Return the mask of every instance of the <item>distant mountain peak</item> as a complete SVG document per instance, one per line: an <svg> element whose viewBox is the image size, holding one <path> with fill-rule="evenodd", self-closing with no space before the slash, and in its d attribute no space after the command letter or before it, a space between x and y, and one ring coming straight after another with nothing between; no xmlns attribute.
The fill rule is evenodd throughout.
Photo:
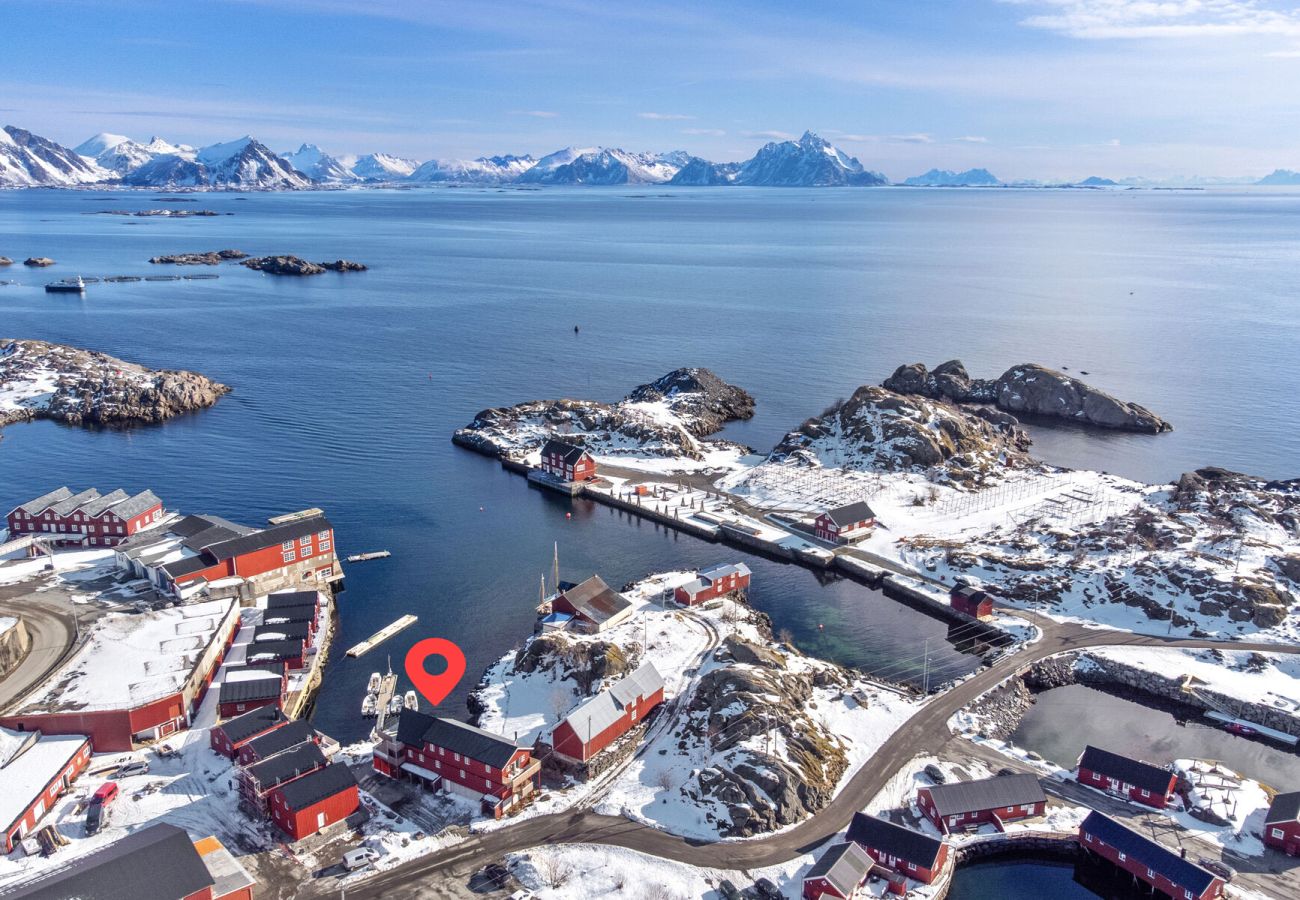
<svg viewBox="0 0 1300 900"><path fill-rule="evenodd" d="M980 168L975 168L960 172L932 168L922 175L910 177L904 180L902 184L908 186L935 186L946 187L969 186L1000 186L1002 182L986 169Z"/></svg>

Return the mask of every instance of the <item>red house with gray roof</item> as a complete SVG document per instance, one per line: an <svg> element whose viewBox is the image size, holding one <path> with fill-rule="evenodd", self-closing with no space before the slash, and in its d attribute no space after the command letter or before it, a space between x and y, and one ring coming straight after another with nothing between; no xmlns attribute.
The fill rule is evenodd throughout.
<svg viewBox="0 0 1300 900"><path fill-rule="evenodd" d="M596 463L590 454L582 448L556 439L550 439L544 445L541 451L541 471L563 482L584 481L594 477L596 472Z"/></svg>
<svg viewBox="0 0 1300 900"><path fill-rule="evenodd" d="M552 602L552 611L572 615L571 626L574 630L589 633L597 633L616 626L631 618L633 605L623 595L609 587L597 574L577 585L566 585Z"/></svg>
<svg viewBox="0 0 1300 900"><path fill-rule="evenodd" d="M1038 778L1031 774L1018 774L923 787L918 791L917 802L920 809L944 833L990 822L1001 831L1003 822L1044 815L1047 799Z"/></svg>
<svg viewBox="0 0 1300 900"><path fill-rule="evenodd" d="M860 845L848 841L829 845L803 878L802 897L806 900L849 900L866 880L874 864L871 858Z"/></svg>
<svg viewBox="0 0 1300 900"><path fill-rule="evenodd" d="M814 533L819 539L834 543L846 543L867 536L876 523L876 514L866 502L858 501L853 503L827 510L818 516L814 522Z"/></svg>
<svg viewBox="0 0 1300 900"><path fill-rule="evenodd" d="M1293 856L1300 855L1300 791L1295 792L1280 793L1275 796L1265 817L1263 839L1265 845Z"/></svg>
<svg viewBox="0 0 1300 900"><path fill-rule="evenodd" d="M1225 883L1223 878L1195 864L1157 842L1094 810L1080 824L1078 836L1079 844L1086 853L1100 858L1121 869L1163 896L1184 900L1215 900L1225 895Z"/></svg>
<svg viewBox="0 0 1300 900"><path fill-rule="evenodd" d="M148 489L132 496L120 488L103 495L93 487L75 493L65 486L20 505L9 512L6 523L11 537L34 536L43 538L55 546L113 547L135 534L161 521L163 517L162 501Z"/></svg>
<svg viewBox="0 0 1300 900"><path fill-rule="evenodd" d="M634 671L609 688L583 703L555 727L551 742L555 752L575 761L586 762L632 729L664 700L664 680L651 661L646 661Z"/></svg>
<svg viewBox="0 0 1300 900"><path fill-rule="evenodd" d="M1089 745L1085 749L1078 762L1077 781L1106 792L1119 795L1136 802L1159 809L1165 808L1174 792L1177 777L1172 770L1134 759Z"/></svg>
<svg viewBox="0 0 1300 900"><path fill-rule="evenodd" d="M271 820L295 840L301 840L349 817L360 808L358 783L350 768L345 763L334 763L283 783L272 791L268 797L267 804Z"/></svg>
<svg viewBox="0 0 1300 900"><path fill-rule="evenodd" d="M928 884L932 883L946 864L949 851L948 844L944 841L877 817L859 812L854 814L847 833L848 840L857 844L880 866L906 877Z"/></svg>
<svg viewBox="0 0 1300 900"><path fill-rule="evenodd" d="M747 590L751 580L751 570L743 563L716 565L699 571L696 578L676 588L674 594L675 601L683 605L692 606L725 596L734 592Z"/></svg>

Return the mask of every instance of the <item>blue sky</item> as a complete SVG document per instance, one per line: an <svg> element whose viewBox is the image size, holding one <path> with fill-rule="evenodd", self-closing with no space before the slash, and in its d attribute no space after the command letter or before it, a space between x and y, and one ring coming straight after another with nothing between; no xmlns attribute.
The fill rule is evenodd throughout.
<svg viewBox="0 0 1300 900"><path fill-rule="evenodd" d="M894 178L936 167L986 166L1004 178L1262 174L1276 167L1300 168L1300 13L1295 4L1255 0L865 0L836 3L648 0L632 3L550 0L489 2L298 0L110 3L0 0L0 119L72 145L99 131L203 144L251 133L279 151L311 141L336 154L382 151L421 159L507 153L543 154L569 144L652 150L683 149L718 160L747 158L764 141L813 129Z"/></svg>

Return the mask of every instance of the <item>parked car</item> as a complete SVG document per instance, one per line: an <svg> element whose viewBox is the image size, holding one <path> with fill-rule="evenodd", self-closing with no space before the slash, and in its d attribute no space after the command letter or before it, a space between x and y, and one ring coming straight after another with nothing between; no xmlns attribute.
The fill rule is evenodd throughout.
<svg viewBox="0 0 1300 900"><path fill-rule="evenodd" d="M1236 875L1236 870L1220 861L1204 857L1198 858L1198 863L1201 867L1222 878L1225 882L1230 883Z"/></svg>
<svg viewBox="0 0 1300 900"><path fill-rule="evenodd" d="M354 871L369 865L376 861L379 857L379 853L371 847L359 847L345 852L343 859L343 866L349 871Z"/></svg>
<svg viewBox="0 0 1300 900"><path fill-rule="evenodd" d="M934 764L929 764L924 767L924 773L934 784L945 784L948 779L941 768Z"/></svg>
<svg viewBox="0 0 1300 900"><path fill-rule="evenodd" d="M86 830L88 835L95 835L105 823L107 819L107 812L118 796L119 790L116 783L109 781L99 787L92 796L87 809Z"/></svg>
<svg viewBox="0 0 1300 900"><path fill-rule="evenodd" d="M150 771L148 761L137 760L129 762L119 767L113 775L112 778L123 778L146 774Z"/></svg>
<svg viewBox="0 0 1300 900"><path fill-rule="evenodd" d="M754 885L755 890L758 896L764 898L769 898L769 900L782 900L783 895L777 886L769 879L765 877L757 880Z"/></svg>
<svg viewBox="0 0 1300 900"><path fill-rule="evenodd" d="M719 884L718 890L723 900L740 900L743 896L733 883L729 880L723 879Z"/></svg>

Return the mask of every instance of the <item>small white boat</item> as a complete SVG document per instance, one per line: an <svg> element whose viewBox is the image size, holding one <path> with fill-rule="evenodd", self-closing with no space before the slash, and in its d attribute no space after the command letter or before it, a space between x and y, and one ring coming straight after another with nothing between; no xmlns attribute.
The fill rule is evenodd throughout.
<svg viewBox="0 0 1300 900"><path fill-rule="evenodd" d="M404 705L406 709L418 711L418 698L416 692L413 690L408 690L405 695Z"/></svg>
<svg viewBox="0 0 1300 900"><path fill-rule="evenodd" d="M388 714L391 715L395 715L401 712L404 707L404 702L402 696L394 694L389 703Z"/></svg>
<svg viewBox="0 0 1300 900"><path fill-rule="evenodd" d="M381 674L378 672L373 672L370 676L367 689L368 694L377 695L381 685Z"/></svg>
<svg viewBox="0 0 1300 900"><path fill-rule="evenodd" d="M377 697L373 694L368 694L363 698L362 707L362 715L366 718L372 718L377 716Z"/></svg>

